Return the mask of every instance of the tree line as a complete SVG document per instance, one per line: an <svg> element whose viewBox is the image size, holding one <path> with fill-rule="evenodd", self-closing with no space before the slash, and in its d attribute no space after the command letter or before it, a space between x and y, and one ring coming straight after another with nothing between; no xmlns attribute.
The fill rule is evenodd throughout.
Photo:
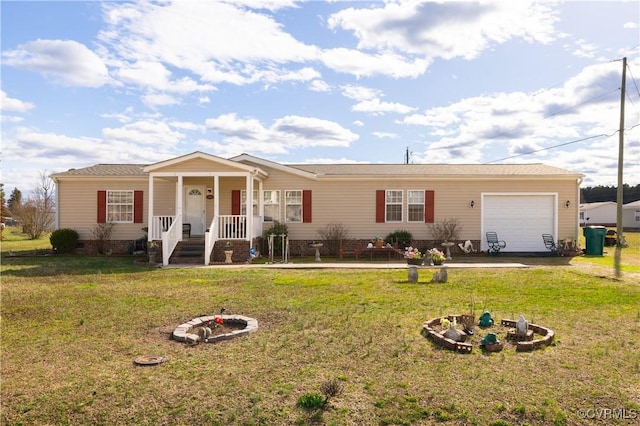
<svg viewBox="0 0 640 426"><path fill-rule="evenodd" d="M607 201L617 202L617 186L596 186L594 187L585 187L580 189L580 203L608 202ZM640 185L630 186L627 184L623 184L623 205L634 201L640 200Z"/></svg>

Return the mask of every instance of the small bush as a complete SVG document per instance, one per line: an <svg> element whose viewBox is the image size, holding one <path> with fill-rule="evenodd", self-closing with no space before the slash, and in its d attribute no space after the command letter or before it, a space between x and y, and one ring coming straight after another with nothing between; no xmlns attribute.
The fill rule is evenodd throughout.
<svg viewBox="0 0 640 426"><path fill-rule="evenodd" d="M309 393L302 395L298 398L297 402L297 406L306 409L313 409L322 408L325 400L323 396L317 393Z"/></svg>
<svg viewBox="0 0 640 426"><path fill-rule="evenodd" d="M339 222L333 222L329 223L323 228L318 229L317 233L324 242L330 254L338 254L338 250L339 242L348 239L349 235L349 231L347 227L343 224Z"/></svg>
<svg viewBox="0 0 640 426"><path fill-rule="evenodd" d="M434 241L439 242L447 241L454 242L458 240L462 227L458 219L454 218L446 218L434 223L430 225L430 232L432 237Z"/></svg>
<svg viewBox="0 0 640 426"><path fill-rule="evenodd" d="M283 234L286 235L288 234L288 229L287 225L277 221L275 221L272 227L269 228L263 232L264 242L267 246L267 250L262 250L268 253L268 243L270 235L275 235L273 243L274 243L273 253L278 253L282 252L282 239L278 237Z"/></svg>
<svg viewBox="0 0 640 426"><path fill-rule="evenodd" d="M50 242L53 248L59 253L69 253L73 251L76 247L79 236L78 232L72 229L67 228L64 228L53 231L50 237Z"/></svg>
<svg viewBox="0 0 640 426"><path fill-rule="evenodd" d="M386 236L385 241L393 244L393 243L397 242L398 248L402 249L408 247L412 244L413 238L412 234L408 231L404 230L397 230L391 233Z"/></svg>
<svg viewBox="0 0 640 426"><path fill-rule="evenodd" d="M109 246L110 241L112 232L115 225L112 221L107 223L101 223L95 225L91 232L97 248L98 254L105 254L110 247Z"/></svg>

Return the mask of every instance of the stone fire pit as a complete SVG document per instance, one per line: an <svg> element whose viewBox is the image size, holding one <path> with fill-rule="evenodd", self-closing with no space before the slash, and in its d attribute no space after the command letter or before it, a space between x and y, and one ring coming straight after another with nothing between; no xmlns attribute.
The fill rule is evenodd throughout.
<svg viewBox="0 0 640 426"><path fill-rule="evenodd" d="M172 335L174 340L191 344L204 343L213 343L238 337L247 335L258 330L258 322L256 319L240 315L212 315L206 316L198 317L176 327ZM203 330L209 322L215 322L215 318L222 318L224 324L223 328L226 328L228 332L215 334L217 329L213 329L210 336Z"/></svg>

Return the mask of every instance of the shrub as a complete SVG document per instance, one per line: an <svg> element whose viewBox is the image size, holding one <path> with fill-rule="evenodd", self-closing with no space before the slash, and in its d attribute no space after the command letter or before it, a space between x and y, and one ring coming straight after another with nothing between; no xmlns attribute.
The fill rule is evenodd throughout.
<svg viewBox="0 0 640 426"><path fill-rule="evenodd" d="M283 234L288 235L288 229L287 225L279 222L275 220L273 226L264 231L263 234L264 240L268 248L268 241L270 235L275 235L274 242L273 253L278 253L282 252L282 239L277 237Z"/></svg>
<svg viewBox="0 0 640 426"><path fill-rule="evenodd" d="M69 253L73 251L76 247L79 236L78 232L72 229L67 228L64 228L53 231L50 237L50 242L53 248L59 253Z"/></svg>
<svg viewBox="0 0 640 426"><path fill-rule="evenodd" d="M339 241L348 239L349 235L349 230L342 223L338 222L330 222L323 228L318 229L317 232L321 239L325 242L328 249L331 254L337 254L338 251Z"/></svg>
<svg viewBox="0 0 640 426"><path fill-rule="evenodd" d="M386 236L385 241L391 243L398 242L398 248L403 248L411 246L413 240L413 236L409 231L403 230L397 230L391 233Z"/></svg>
<svg viewBox="0 0 640 426"><path fill-rule="evenodd" d="M111 222L107 223L102 223L96 224L93 228L91 232L92 236L95 241L96 246L98 254L105 254L107 250L109 241L110 241L112 232L115 224Z"/></svg>
<svg viewBox="0 0 640 426"><path fill-rule="evenodd" d="M462 227L458 219L454 218L446 218L434 223L430 227L430 232L434 241L447 241L452 242L456 241L459 237L460 232Z"/></svg>

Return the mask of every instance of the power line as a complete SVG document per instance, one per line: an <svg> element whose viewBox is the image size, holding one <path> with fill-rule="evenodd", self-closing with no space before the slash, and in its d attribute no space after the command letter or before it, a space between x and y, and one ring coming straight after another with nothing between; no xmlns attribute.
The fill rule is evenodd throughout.
<svg viewBox="0 0 640 426"><path fill-rule="evenodd" d="M517 154L512 156L502 158L483 163L484 164L489 164L515 158L522 156L544 151L572 144L582 142L587 140L615 135L617 131L610 135L602 134L588 137L577 140L575 140L552 146L535 150L529 152Z"/></svg>
<svg viewBox="0 0 640 426"><path fill-rule="evenodd" d="M629 64L627 64L627 68L631 77L631 81L632 81L635 87L639 98L640 98L640 90L632 73L631 68Z"/></svg>
<svg viewBox="0 0 640 426"><path fill-rule="evenodd" d="M618 129L612 133L608 134L602 134L591 136L576 140L574 140L559 144L523 153L518 154L511 156L486 162L482 164L489 164L506 160L519 157L536 153L553 149L573 144L578 143L597 138L604 137L610 137L616 135L619 131ZM635 128L640 126L640 122L631 127L623 129L625 133Z"/></svg>
<svg viewBox="0 0 640 426"><path fill-rule="evenodd" d="M585 100L585 101L575 105L560 110L549 114L545 116L543 116L543 119L549 118L568 110L581 106L593 101L604 97L610 95L610 94L619 90L619 88L615 88L617 89L611 90L611 91L601 95Z"/></svg>

